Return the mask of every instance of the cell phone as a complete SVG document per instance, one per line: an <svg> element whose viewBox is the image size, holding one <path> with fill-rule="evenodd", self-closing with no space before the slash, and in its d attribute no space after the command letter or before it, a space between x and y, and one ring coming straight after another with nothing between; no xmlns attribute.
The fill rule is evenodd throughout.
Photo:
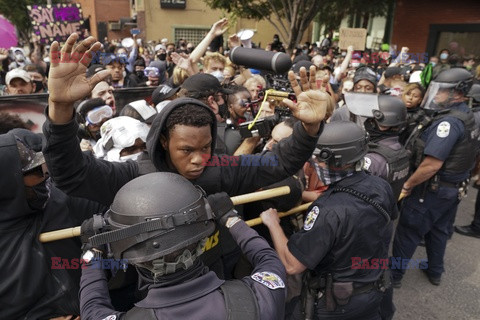
<svg viewBox="0 0 480 320"><path fill-rule="evenodd" d="M132 35L136 35L140 34L141 31L139 30L141 29L135 28L131 29L130 31Z"/></svg>

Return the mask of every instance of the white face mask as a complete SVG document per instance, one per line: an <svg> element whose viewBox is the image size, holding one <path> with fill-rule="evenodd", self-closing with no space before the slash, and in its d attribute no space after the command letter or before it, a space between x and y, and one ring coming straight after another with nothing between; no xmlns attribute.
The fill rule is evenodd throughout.
<svg viewBox="0 0 480 320"><path fill-rule="evenodd" d="M224 76L222 71L218 70L216 70L216 71L209 73L213 76L217 78L220 83L222 83L225 77Z"/></svg>
<svg viewBox="0 0 480 320"><path fill-rule="evenodd" d="M120 162L126 162L127 160L131 160L136 161L142 153L143 152L139 152L137 153L125 156L121 156L119 159Z"/></svg>
<svg viewBox="0 0 480 320"><path fill-rule="evenodd" d="M354 69L355 68L359 67L360 63L358 62L352 62L351 65Z"/></svg>

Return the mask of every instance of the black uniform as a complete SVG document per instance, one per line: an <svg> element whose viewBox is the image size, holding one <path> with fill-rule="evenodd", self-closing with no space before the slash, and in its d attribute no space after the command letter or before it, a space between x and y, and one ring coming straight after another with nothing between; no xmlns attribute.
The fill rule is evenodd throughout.
<svg viewBox="0 0 480 320"><path fill-rule="evenodd" d="M149 290L146 298L136 304L137 307L145 309L153 309L154 315L153 319L227 319L228 311L225 307L225 300L220 287L225 281L218 278L215 273L198 270L198 277L193 277L189 280L168 285L161 283L152 283L147 286ZM284 267L273 249L253 230L248 227L244 222L240 221L230 228L231 233L243 252L254 266L254 270L251 276L244 277L241 281L250 288L258 305L259 319L283 319L283 313L286 293L285 284L286 276ZM128 314L117 312L112 307L108 298L107 282L102 270L90 268L82 272L80 299L81 307L81 316L83 320L94 319L130 319ZM143 317L144 320L150 319Z"/></svg>
<svg viewBox="0 0 480 320"><path fill-rule="evenodd" d="M388 259L388 248L392 234L393 226L390 220L395 218L397 214L396 203L390 187L386 181L378 177L368 175L364 172L360 172L344 179L330 186L329 190L315 201L310 208L305 221L303 230L291 236L288 242L289 251L309 270L315 271L316 274L324 276L330 272L333 276L333 282L353 282L354 294L346 305L337 305L334 311L326 311L326 292L325 285L320 286L321 298L316 301L315 316L321 319L380 319L379 306L384 294L372 286L377 284L384 271L383 265L379 263L379 259ZM347 193L333 191L340 188L348 188L361 193L380 205L390 215L388 219L377 210L374 206L355 196ZM370 265L377 263L373 268L363 268L357 263L358 259L367 259ZM294 310L292 319L301 319L300 311L302 307L298 303ZM359 292L366 292L355 294L355 290Z"/></svg>
<svg viewBox="0 0 480 320"><path fill-rule="evenodd" d="M50 186L50 196L44 210L32 210L27 202L15 135L35 150L33 143L38 143L41 149L41 138L27 130L14 130L0 136L0 165L2 172L0 182L0 252L0 264L2 268L0 279L0 319L47 319L60 316L79 314L78 294L80 275L79 258L81 254L79 239L69 239L41 244L38 239L39 233L77 226L95 213L102 212L105 208L97 203L68 196L47 181Z"/></svg>

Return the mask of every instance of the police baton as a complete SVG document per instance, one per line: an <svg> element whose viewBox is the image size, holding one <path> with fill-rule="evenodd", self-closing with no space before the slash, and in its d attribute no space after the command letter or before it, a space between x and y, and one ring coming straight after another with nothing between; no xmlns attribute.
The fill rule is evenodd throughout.
<svg viewBox="0 0 480 320"><path fill-rule="evenodd" d="M231 199L234 205L238 205L253 202L267 199L289 194L290 192L290 186L283 186L279 187L252 193L231 197ZM69 228L48 232L42 233L39 236L39 241L43 243L65 239L75 237L81 236L81 226Z"/></svg>
<svg viewBox="0 0 480 320"><path fill-rule="evenodd" d="M279 218L281 218L287 216L304 211L308 209L308 207L314 202L309 202L293 208L285 212L282 212L278 213ZM262 219L263 218L260 217L245 221L247 225L251 227L257 225L262 224Z"/></svg>

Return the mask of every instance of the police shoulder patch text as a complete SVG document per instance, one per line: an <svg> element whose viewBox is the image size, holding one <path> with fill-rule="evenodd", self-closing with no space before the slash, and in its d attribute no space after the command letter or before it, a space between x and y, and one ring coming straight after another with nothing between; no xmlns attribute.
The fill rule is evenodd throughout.
<svg viewBox="0 0 480 320"><path fill-rule="evenodd" d="M371 164L372 163L370 158L366 157L364 157L364 168L365 170L369 170L369 168Z"/></svg>
<svg viewBox="0 0 480 320"><path fill-rule="evenodd" d="M319 213L319 209L318 206L314 206L307 215L304 225L304 230L308 231L309 230L312 228L317 218Z"/></svg>
<svg viewBox="0 0 480 320"><path fill-rule="evenodd" d="M440 123L437 128L436 135L441 138L443 138L448 137L448 136L450 132L450 123L446 121L444 121Z"/></svg>
<svg viewBox="0 0 480 320"><path fill-rule="evenodd" d="M251 276L252 279L257 282L267 287L272 290L280 288L285 288L285 285L283 281L277 274L270 272L265 271L263 272L258 272L252 275Z"/></svg>

